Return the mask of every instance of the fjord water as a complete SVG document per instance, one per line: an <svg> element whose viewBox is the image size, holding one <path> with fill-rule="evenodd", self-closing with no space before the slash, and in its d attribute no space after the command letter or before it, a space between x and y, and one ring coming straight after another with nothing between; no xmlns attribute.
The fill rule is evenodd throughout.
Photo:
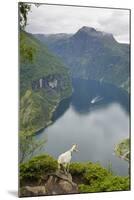
<svg viewBox="0 0 134 200"><path fill-rule="evenodd" d="M129 137L129 98L128 94L124 90L120 89L113 85L95 81L87 80L73 79L73 93L71 98L62 101L54 114L53 121L51 125L35 137L39 139L47 137L47 142L44 147L39 154L46 152L57 158L59 154L63 153L70 148L72 144L77 143L79 148L79 152L73 154L72 159L74 161L87 161L98 162L107 168L110 164L114 173L118 175L127 175L129 166L127 162L117 157L114 153L114 149L115 145L125 138ZM96 102L91 101L96 97L98 97Z"/></svg>

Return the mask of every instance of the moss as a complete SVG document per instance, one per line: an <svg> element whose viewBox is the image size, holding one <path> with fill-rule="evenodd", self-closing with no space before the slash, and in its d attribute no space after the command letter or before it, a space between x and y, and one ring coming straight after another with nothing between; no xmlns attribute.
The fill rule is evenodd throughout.
<svg viewBox="0 0 134 200"><path fill-rule="evenodd" d="M89 163L86 171L83 176L84 176L84 178L86 182L86 183L91 184L95 181L100 181L104 179L105 177L110 175L110 174L107 169L103 168L100 164L96 163L98 164L94 163L90 163L90 165Z"/></svg>
<svg viewBox="0 0 134 200"><path fill-rule="evenodd" d="M112 191L116 191L129 190L130 188L130 186L129 177L125 177L117 176L112 175L107 169L103 167L98 163L93 163L90 162L86 163L72 163L70 166L70 171L74 179L74 177L76 177L82 180L82 182L78 183L78 188L80 193L97 192Z"/></svg>
<svg viewBox="0 0 134 200"><path fill-rule="evenodd" d="M86 170L86 165L87 167L86 163L82 163L74 162L76 163L71 163L70 168L70 173L75 176L83 175L84 174Z"/></svg>
<svg viewBox="0 0 134 200"><path fill-rule="evenodd" d="M129 190L130 188L129 182L129 178L127 177L113 176L109 176L107 177L106 177L100 181L101 180L97 180L93 182L93 183L89 185L85 184L80 184L78 188L80 193L97 192L115 191L122 191Z"/></svg>
<svg viewBox="0 0 134 200"><path fill-rule="evenodd" d="M54 158L49 155L45 154L46 155L43 155L35 157L29 161L25 163L21 164L20 165L20 184L22 185L26 183L27 182L35 182L33 181L39 182L49 173L55 172L57 169L57 162Z"/></svg>

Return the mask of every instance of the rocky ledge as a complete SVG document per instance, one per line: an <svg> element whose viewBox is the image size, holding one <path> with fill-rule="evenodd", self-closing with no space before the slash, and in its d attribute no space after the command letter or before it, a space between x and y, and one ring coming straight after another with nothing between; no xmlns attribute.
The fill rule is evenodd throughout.
<svg viewBox="0 0 134 200"><path fill-rule="evenodd" d="M37 185L31 186L26 186L21 188L20 191L21 197L36 196L50 195L63 194L71 194L78 193L78 188L77 184L72 181L72 177L70 173L65 175L65 174L62 173L57 171L56 173L49 174L48 177L47 181L44 182L44 184L36 186Z"/></svg>

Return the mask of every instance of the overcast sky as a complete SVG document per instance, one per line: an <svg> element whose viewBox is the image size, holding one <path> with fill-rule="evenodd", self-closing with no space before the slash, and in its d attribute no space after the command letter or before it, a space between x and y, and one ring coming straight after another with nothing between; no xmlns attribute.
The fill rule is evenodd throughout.
<svg viewBox="0 0 134 200"><path fill-rule="evenodd" d="M47 5L42 5L38 7L37 7L33 5L32 4L31 11L28 15L28 24L26 28L26 31L33 33L42 33L46 34L59 33L73 33L77 32L77 30L84 26L94 27L98 30L106 32L112 33L117 41L120 42L125 43L129 43L129 11L127 10L111 9L97 8L81 7L61 6Z"/></svg>

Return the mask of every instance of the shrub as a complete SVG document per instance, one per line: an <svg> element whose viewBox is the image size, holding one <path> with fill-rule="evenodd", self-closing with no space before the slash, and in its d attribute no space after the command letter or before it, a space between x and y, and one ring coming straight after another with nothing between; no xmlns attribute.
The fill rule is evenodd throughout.
<svg viewBox="0 0 134 200"><path fill-rule="evenodd" d="M108 177L101 183L100 188L101 191L116 191L129 190L130 188L129 182L129 178L127 177L113 176L109 176L111 177Z"/></svg>
<svg viewBox="0 0 134 200"><path fill-rule="evenodd" d="M34 181L39 181L44 178L44 176L48 174L48 173L55 172L57 169L57 161L52 157L48 155L41 155L43 156L39 156L35 157L29 161L20 165L20 183L21 185L26 182L29 181L33 182Z"/></svg>
<svg viewBox="0 0 134 200"><path fill-rule="evenodd" d="M90 163L92 162L86 163L81 163L75 162L77 163L71 163L70 168L70 173L72 174L73 178L77 178L79 191L81 193L95 192L114 191L129 190L130 188L129 181L129 177L125 177L117 176L112 175L107 169L103 168L100 164L96 163ZM35 157L28 162L24 163L20 165L20 185L22 186L27 184L25 183L29 183L31 184L35 182L38 182L35 184L38 184L46 179L48 174L55 172L57 169L57 162L54 158L46 154L41 156Z"/></svg>
<svg viewBox="0 0 134 200"><path fill-rule="evenodd" d="M123 140L118 144L117 144L115 148L115 152L118 157L121 157L125 160L129 161L130 159L130 148L129 150L130 146L130 139L128 138Z"/></svg>
<svg viewBox="0 0 134 200"><path fill-rule="evenodd" d="M98 192L114 191L118 191L129 190L130 188L129 182L129 178L127 177L113 176L109 176L105 178L101 181L99 180L95 181L91 184L90 185L80 184L78 187L80 193Z"/></svg>
<svg viewBox="0 0 134 200"><path fill-rule="evenodd" d="M81 174L83 178L83 183L78 185L79 191L80 193L99 192L112 191L116 191L129 190L130 188L130 186L129 177L125 177L117 176L112 175L107 169L103 168L100 164L96 163L85 163L85 166L84 165L84 164L79 166L74 163L73 166L75 170L74 172L81 172ZM77 170L77 165L78 167L78 169ZM85 168L85 171L84 169Z"/></svg>
<svg viewBox="0 0 134 200"><path fill-rule="evenodd" d="M74 162L76 163L71 163L70 168L70 173L75 176L75 175L80 176L78 175L83 175L85 173L86 169L86 163L82 163Z"/></svg>
<svg viewBox="0 0 134 200"><path fill-rule="evenodd" d="M80 193L87 193L91 192L91 189L89 185L81 184L79 184L78 189Z"/></svg>
<svg viewBox="0 0 134 200"><path fill-rule="evenodd" d="M87 168L86 172L84 174L84 178L87 184L91 184L95 181L100 181L104 179L106 177L110 175L110 174L107 169L103 168L100 164L92 163L88 163L90 164L86 164L88 165Z"/></svg>

